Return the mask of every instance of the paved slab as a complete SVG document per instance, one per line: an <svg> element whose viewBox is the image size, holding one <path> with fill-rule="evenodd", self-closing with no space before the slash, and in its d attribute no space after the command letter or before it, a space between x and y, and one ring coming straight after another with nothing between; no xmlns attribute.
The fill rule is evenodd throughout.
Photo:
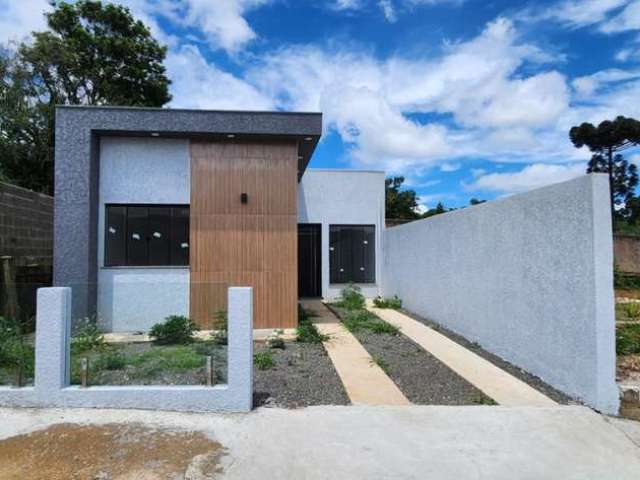
<svg viewBox="0 0 640 480"><path fill-rule="evenodd" d="M147 334L143 332L110 332L103 335L105 342L109 344L136 343L142 343L151 342L152 338ZM274 334L278 330L283 330L281 335L284 340L294 340L296 336L296 329L253 329L253 337L255 341L263 341ZM215 330L202 330L195 332L194 337L201 340L206 340L210 339L212 334L216 332Z"/></svg>
<svg viewBox="0 0 640 480"><path fill-rule="evenodd" d="M323 344L340 378L351 401L355 405L410 405L409 401L396 385L379 366L374 363L371 356L351 333L344 328L336 317L318 300L301 300L302 305L305 310L316 315L312 319L316 327L321 333L329 336L329 340Z"/></svg>
<svg viewBox="0 0 640 480"><path fill-rule="evenodd" d="M563 406L544 408L484 406L462 407L425 406L385 407L350 406L346 407L314 407L296 410L262 409L249 414L221 415L118 410L20 410L0 409L0 439L60 423L140 425L162 432L201 432L210 439L219 443L225 452L220 459L221 473L196 478L247 479L268 478L317 480L322 479L456 480L467 479L508 480L637 480L640 476L640 450L630 438L640 429L639 423L624 422L625 433L618 428L619 422L611 422L585 407Z"/></svg>
<svg viewBox="0 0 640 480"><path fill-rule="evenodd" d="M401 332L434 356L458 374L501 405L510 406L554 406L556 402L515 377L433 329L396 310L367 307L371 311L387 322L400 328Z"/></svg>

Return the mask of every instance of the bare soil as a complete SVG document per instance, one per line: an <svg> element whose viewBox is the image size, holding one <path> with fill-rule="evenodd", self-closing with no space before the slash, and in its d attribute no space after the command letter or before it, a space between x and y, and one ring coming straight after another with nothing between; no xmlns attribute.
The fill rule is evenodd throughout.
<svg viewBox="0 0 640 480"><path fill-rule="evenodd" d="M45 429L10 438L0 442L0 478L7 480L75 480L94 479L99 480L214 479L221 470L219 461L225 450L220 444L209 439L203 433L158 430L135 424L109 424L100 426L68 424L58 424Z"/></svg>

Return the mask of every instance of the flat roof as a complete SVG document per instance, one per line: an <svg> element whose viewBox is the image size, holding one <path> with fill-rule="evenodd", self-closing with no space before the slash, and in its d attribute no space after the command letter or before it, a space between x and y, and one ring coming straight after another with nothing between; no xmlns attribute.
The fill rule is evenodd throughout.
<svg viewBox="0 0 640 480"><path fill-rule="evenodd" d="M322 114L318 112L250 111L178 109L142 107L104 106L75 106L61 105L56 107L56 134L64 135L66 129L73 131L83 130L100 135L138 136L168 138L211 138L221 141L262 140L292 140L298 143L298 179L303 174L319 141L322 131Z"/></svg>

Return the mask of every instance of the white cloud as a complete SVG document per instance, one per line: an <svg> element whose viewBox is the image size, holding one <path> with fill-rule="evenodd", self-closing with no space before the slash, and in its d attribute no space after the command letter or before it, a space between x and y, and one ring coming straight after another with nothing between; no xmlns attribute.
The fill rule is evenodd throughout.
<svg viewBox="0 0 640 480"><path fill-rule="evenodd" d="M379 0L378 4L384 15L387 21L393 23L397 21L397 16L395 8L391 0Z"/></svg>
<svg viewBox="0 0 640 480"><path fill-rule="evenodd" d="M573 28L579 28L599 23L605 21L611 13L627 4L630 0L567 0L559 2L555 5L546 5L533 13L528 11L523 15L526 19L535 21L554 20Z"/></svg>
<svg viewBox="0 0 640 480"><path fill-rule="evenodd" d="M601 25L600 30L606 33L615 33L633 30L640 30L640 0L635 0L629 4L618 14Z"/></svg>
<svg viewBox="0 0 640 480"><path fill-rule="evenodd" d="M5 43L11 41L21 41L33 31L42 30L46 25L46 21L43 13L52 9L47 0L0 0L0 43Z"/></svg>
<svg viewBox="0 0 640 480"><path fill-rule="evenodd" d="M351 10L358 10L364 7L364 0L333 0L328 3L329 9L338 11Z"/></svg>
<svg viewBox="0 0 640 480"><path fill-rule="evenodd" d="M440 170L443 172L453 172L457 171L461 168L461 164L459 163L445 163L440 166Z"/></svg>
<svg viewBox="0 0 640 480"><path fill-rule="evenodd" d="M242 80L209 64L195 46L189 45L169 52L166 62L168 75L173 81L171 91L174 98L170 106L177 108L260 110L274 110L274 105L270 98L261 93L254 87Z"/></svg>
<svg viewBox="0 0 640 480"><path fill-rule="evenodd" d="M554 165L537 163L524 167L521 171L506 173L491 173L478 175L472 183L468 184L464 184L465 190L476 191L487 191L496 192L504 194L510 194L522 192L547 185L562 182L585 174L587 166L583 163L579 163L566 165Z"/></svg>

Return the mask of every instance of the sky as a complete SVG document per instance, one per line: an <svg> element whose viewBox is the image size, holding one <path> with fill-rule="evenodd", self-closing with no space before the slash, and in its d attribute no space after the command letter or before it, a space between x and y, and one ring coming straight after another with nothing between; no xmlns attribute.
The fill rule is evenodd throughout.
<svg viewBox="0 0 640 480"><path fill-rule="evenodd" d="M470 0L121 0L137 18L145 22L157 39L168 46L166 63L173 99L169 107L215 109L315 111L323 112L323 137L311 161L310 167L384 170L389 175L404 175L406 184L418 192L423 210L441 202L450 208L466 205L471 197L489 200L570 179L584 173L589 151L574 148L568 138L569 127L586 121L596 123L622 115L640 118L640 0L540 0L536 1ZM42 13L50 8L46 0L0 0L0 43L22 39L32 31L45 28ZM626 152L630 160L640 164L640 150Z"/></svg>

